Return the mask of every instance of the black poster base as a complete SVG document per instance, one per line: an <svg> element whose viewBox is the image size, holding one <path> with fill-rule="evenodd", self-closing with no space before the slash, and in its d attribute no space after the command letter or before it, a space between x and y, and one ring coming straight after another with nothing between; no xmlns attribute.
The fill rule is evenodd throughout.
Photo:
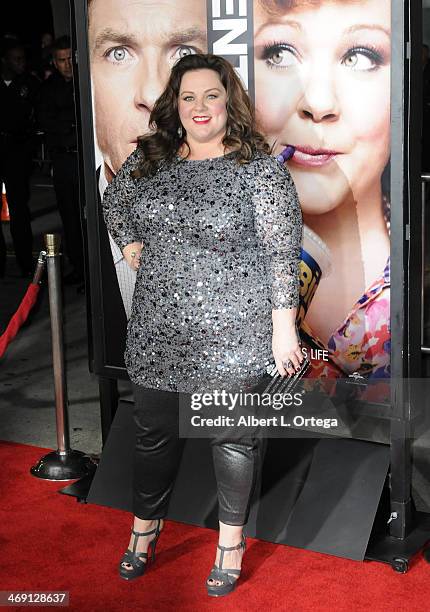
<svg viewBox="0 0 430 612"><path fill-rule="evenodd" d="M405 539L398 539L388 535L379 534L371 537L365 557L366 560L377 561L391 565L394 570L401 573L407 572L412 558L425 547L430 540L430 514L415 512L413 521L414 527ZM426 555L428 562L430 560Z"/></svg>
<svg viewBox="0 0 430 612"><path fill-rule="evenodd" d="M87 475L64 488L58 491L59 493L76 497L77 501L81 503L87 503L88 492L89 492L94 476L95 472Z"/></svg>
<svg viewBox="0 0 430 612"><path fill-rule="evenodd" d="M344 557L363 560L388 468L389 454L386 446L362 441L312 437L306 432L293 430L289 439L265 439L262 445L263 464L259 476L246 530L249 536ZM170 504L168 519L216 529L218 527L216 486L209 441L205 439L192 439L187 442ZM87 502L132 511L131 487L134 429L131 403L121 402L106 442L100 462L86 498ZM86 479L64 488L61 492L73 495L83 502L90 482Z"/></svg>
<svg viewBox="0 0 430 612"><path fill-rule="evenodd" d="M389 466L389 448L383 445L348 439L327 439L320 441L314 450L312 462L306 482L288 521L282 541L292 546L363 561Z"/></svg>

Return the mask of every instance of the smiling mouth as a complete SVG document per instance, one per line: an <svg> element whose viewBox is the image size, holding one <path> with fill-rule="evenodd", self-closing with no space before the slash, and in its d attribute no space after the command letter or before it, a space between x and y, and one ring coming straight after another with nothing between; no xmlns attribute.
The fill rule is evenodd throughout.
<svg viewBox="0 0 430 612"><path fill-rule="evenodd" d="M204 116L197 116L193 117L193 119L194 122L200 124L205 124L209 122L211 118L212 117Z"/></svg>
<svg viewBox="0 0 430 612"><path fill-rule="evenodd" d="M311 167L319 167L324 166L332 162L334 158L340 154L338 151L323 149L316 149L312 147L304 146L299 146L293 145L295 148L295 152L290 161L291 161L300 166Z"/></svg>

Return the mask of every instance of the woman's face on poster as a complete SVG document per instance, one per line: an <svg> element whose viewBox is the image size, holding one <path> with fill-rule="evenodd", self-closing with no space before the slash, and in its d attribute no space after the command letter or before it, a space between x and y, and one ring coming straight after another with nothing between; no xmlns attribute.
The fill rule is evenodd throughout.
<svg viewBox="0 0 430 612"><path fill-rule="evenodd" d="M313 5L301 3L295 8L274 14L264 9L265 2L259 0L255 5L255 71L257 115L261 129L271 144L275 143L274 153L278 153L288 144L295 146L297 150L289 165L298 190L304 212L308 214L321 214L332 210L352 196L356 201L379 192L381 176L389 158L390 142L390 0L322 1Z"/></svg>

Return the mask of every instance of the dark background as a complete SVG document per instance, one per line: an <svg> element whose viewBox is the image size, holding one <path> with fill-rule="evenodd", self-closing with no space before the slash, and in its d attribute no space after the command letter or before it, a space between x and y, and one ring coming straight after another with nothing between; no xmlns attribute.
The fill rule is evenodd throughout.
<svg viewBox="0 0 430 612"><path fill-rule="evenodd" d="M0 22L0 35L11 33L15 34L22 40L31 45L37 45L41 35L47 31L53 32L53 18L50 0L22 0L19 2L8 3L6 7L4 2L2 8L2 14Z"/></svg>

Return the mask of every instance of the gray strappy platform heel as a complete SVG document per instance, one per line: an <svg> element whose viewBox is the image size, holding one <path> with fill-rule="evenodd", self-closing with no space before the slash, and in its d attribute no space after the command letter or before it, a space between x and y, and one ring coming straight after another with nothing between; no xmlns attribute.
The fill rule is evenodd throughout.
<svg viewBox="0 0 430 612"><path fill-rule="evenodd" d="M229 569L223 568L224 552L243 549L244 552L246 548L246 543L245 536L242 535L242 540L237 546L231 547L217 546L221 553L218 567L215 563L207 580L219 581L222 584L218 585L214 584L210 586L206 581L207 591L208 595L216 597L226 595L230 593L235 589L241 570L235 569Z"/></svg>
<svg viewBox="0 0 430 612"><path fill-rule="evenodd" d="M119 564L119 573L120 577L126 580L131 580L143 575L149 562L155 562L155 549L160 533L160 518L158 521L156 528L146 532L138 532L133 529L131 530L134 537L133 550L127 549ZM148 552L136 552L137 545L139 537L153 534L155 532L155 537L149 544L148 550L151 549L151 556L148 558ZM126 563L131 565L131 569L128 569L122 565ZM142 560L146 558L146 562Z"/></svg>

